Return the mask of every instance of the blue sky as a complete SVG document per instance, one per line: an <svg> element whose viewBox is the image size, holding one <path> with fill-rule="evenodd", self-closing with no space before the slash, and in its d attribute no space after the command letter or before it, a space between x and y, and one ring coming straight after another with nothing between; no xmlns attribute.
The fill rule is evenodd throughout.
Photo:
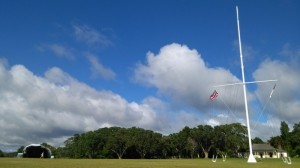
<svg viewBox="0 0 300 168"><path fill-rule="evenodd" d="M300 25L300 2L295 0L231 1L205 0L201 1L191 0L164 1L152 0L139 0L61 1L37 1L33 0L25 1L18 0L8 1L0 0L0 56L1 60L0 103L0 124L4 131L0 135L0 149L8 150L30 143L39 143L46 142L59 146L68 137L75 133L92 130L106 126L118 126L127 127L136 126L154 130L166 134L180 130L186 125L191 127L201 124L226 124L224 118L236 118L236 121L244 123L245 117L242 109L238 108L229 113L222 113L228 109L219 99L214 105L207 100L212 91L211 85L240 81L241 77L237 38L237 30L235 5L239 5L241 33L245 60L245 71L247 80L279 79L272 99L262 115L253 110L251 123L258 123L260 130L253 130L253 134L267 140L271 135L268 131L272 127L278 135L278 123L283 120L292 125L299 122L300 97L294 94L299 92ZM254 110L265 104L274 83L249 87L249 102ZM223 96L224 101L242 107L242 101L227 96ZM228 94L230 89L222 89L219 96ZM258 115L264 116L257 121ZM211 108L217 111L212 113ZM13 136L11 130L16 132Z"/></svg>

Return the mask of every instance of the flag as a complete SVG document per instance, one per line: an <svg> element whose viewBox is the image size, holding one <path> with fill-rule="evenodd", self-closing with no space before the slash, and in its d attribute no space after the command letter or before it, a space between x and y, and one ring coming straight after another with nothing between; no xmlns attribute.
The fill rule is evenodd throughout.
<svg viewBox="0 0 300 168"><path fill-rule="evenodd" d="M271 98L276 86L276 82L270 94L269 98Z"/></svg>
<svg viewBox="0 0 300 168"><path fill-rule="evenodd" d="M215 89L214 91L210 97L209 99L212 101L216 99L218 95L218 93Z"/></svg>

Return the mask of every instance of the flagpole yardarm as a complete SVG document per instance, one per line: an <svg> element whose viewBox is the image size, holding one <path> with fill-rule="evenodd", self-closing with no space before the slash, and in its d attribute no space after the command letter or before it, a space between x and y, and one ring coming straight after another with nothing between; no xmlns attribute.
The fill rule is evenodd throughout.
<svg viewBox="0 0 300 168"><path fill-rule="evenodd" d="M272 82L276 82L279 80L260 80L262 81L257 81L245 82L233 83L229 84L219 85L211 86L214 87L219 87L232 86L237 85L252 84L261 83Z"/></svg>

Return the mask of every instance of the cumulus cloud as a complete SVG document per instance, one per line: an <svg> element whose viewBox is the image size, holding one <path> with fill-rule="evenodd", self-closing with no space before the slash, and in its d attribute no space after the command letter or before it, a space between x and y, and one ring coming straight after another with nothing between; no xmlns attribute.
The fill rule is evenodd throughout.
<svg viewBox="0 0 300 168"><path fill-rule="evenodd" d="M166 134L179 131L185 126L193 127L202 124L218 125L234 122L240 122L245 125L244 105L241 85L234 87L228 87L216 88L220 95L214 102L209 101L209 97L214 89L213 85L241 82L230 71L220 67L209 67L197 51L186 46L174 43L161 48L158 55L148 51L145 63L137 64L134 70L134 79L145 86L156 88L162 99L150 95L140 102L129 102L119 95L107 90L97 90L77 80L62 70L56 67L51 68L42 76L37 76L21 64L10 67L0 62L0 125L1 129L0 136L0 146L9 146L16 145L16 148L22 145L45 142L55 145L60 144L70 136L74 134L109 126L129 127L134 126L150 129ZM298 94L300 83L298 76L300 67L295 64L291 66L287 63L276 60L263 61L253 74L254 80L278 79L276 89L261 119L257 124L254 120L258 118L251 115L251 121L253 137L257 136L266 140L271 136L278 135L280 121L287 121L290 125L300 119L297 113L300 106L300 98ZM259 84L248 92L251 113L257 115L254 99L257 96L261 104L265 103L275 83ZM87 56L96 70L107 69L92 55ZM162 100L172 101L170 103Z"/></svg>
<svg viewBox="0 0 300 168"><path fill-rule="evenodd" d="M299 76L300 68L297 66L292 66L284 62L281 62L277 60L265 60L259 67L253 74L253 75L256 80L267 79L278 79L275 90L272 97L271 104L271 108L270 110L274 116L276 116L278 119L292 123L298 122L300 119L299 113L300 105L300 97L298 93L300 89L300 81ZM258 85L256 92L260 95L264 95L266 91L271 91L272 86L266 84L262 85ZM262 100L264 97L258 97Z"/></svg>
<svg viewBox="0 0 300 168"><path fill-rule="evenodd" d="M90 70L91 68L92 74L92 76L95 77L100 76L105 79L114 79L116 75L115 72L108 68L104 67L101 63L97 58L97 57L91 54L86 54L86 56L88 59L91 65Z"/></svg>
<svg viewBox="0 0 300 168"><path fill-rule="evenodd" d="M83 83L78 81L60 69L55 67L48 70L44 76L38 76L34 74L22 65L17 65L13 66L9 69L0 63L0 125L1 129L0 136L0 146L11 146L15 145L17 147L31 143L38 143L47 142L54 145L61 144L65 138L74 134L96 129L107 126L118 126L127 127L136 126L156 130L161 130L165 122L161 121L157 115L156 110L162 108L163 104L160 100L153 98L147 98L142 103L132 102L128 102L119 95L112 92L103 90L101 91L96 90Z"/></svg>
<svg viewBox="0 0 300 168"><path fill-rule="evenodd" d="M216 67L212 68L207 66L197 51L193 49L189 49L187 46L174 43L166 46L162 47L157 55L151 52L147 52L147 59L145 64L138 64L134 72L135 74L135 80L148 86L157 88L159 92L170 97L175 101L194 107L200 111L204 111L205 109L209 108L210 104L208 98L214 89L213 86L219 84L223 84L239 82L239 79L225 69L220 67ZM225 96L222 89L219 88L219 96ZM237 104L241 104L243 102L237 100ZM223 97L226 101L229 97Z"/></svg>
<svg viewBox="0 0 300 168"><path fill-rule="evenodd" d="M225 124L232 122L240 122L245 125L245 118L242 85L231 87L212 88L213 85L239 82L241 81L228 70L218 67L211 67L207 66L201 56L196 50L188 48L187 46L174 43L161 48L158 55L148 51L146 62L138 64L134 72L136 81L150 87L156 88L160 94L168 97L178 106L178 104L184 104L183 108L188 107L192 107L200 114L206 113L206 116L198 116L190 113L181 115L181 121L185 120L190 115L196 116L200 120L187 119L191 122L184 122L187 126L193 122L197 122L200 124L208 124L212 125ZM258 86L247 91L250 114L250 126L257 125L257 130L252 130L253 134L266 140L271 136L278 134L280 121L286 121L291 124L297 122L300 118L298 114L300 107L300 99L299 94L295 94L300 90L299 68L297 63L292 66L287 63L274 60L263 61L253 74L253 78L256 80L278 79L277 86L270 101L266 104L266 102L275 83L265 83L257 85ZM215 105L208 101L208 97L212 92L214 88L220 93ZM258 118L259 112L263 112L263 118ZM264 105L266 105L265 110L261 111Z"/></svg>

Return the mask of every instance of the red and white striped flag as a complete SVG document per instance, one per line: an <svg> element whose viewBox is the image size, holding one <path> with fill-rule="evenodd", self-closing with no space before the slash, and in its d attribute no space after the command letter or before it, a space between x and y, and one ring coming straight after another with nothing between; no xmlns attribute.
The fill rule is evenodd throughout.
<svg viewBox="0 0 300 168"><path fill-rule="evenodd" d="M210 97L209 99L212 101L216 99L218 95L218 93L215 89L214 91Z"/></svg>

